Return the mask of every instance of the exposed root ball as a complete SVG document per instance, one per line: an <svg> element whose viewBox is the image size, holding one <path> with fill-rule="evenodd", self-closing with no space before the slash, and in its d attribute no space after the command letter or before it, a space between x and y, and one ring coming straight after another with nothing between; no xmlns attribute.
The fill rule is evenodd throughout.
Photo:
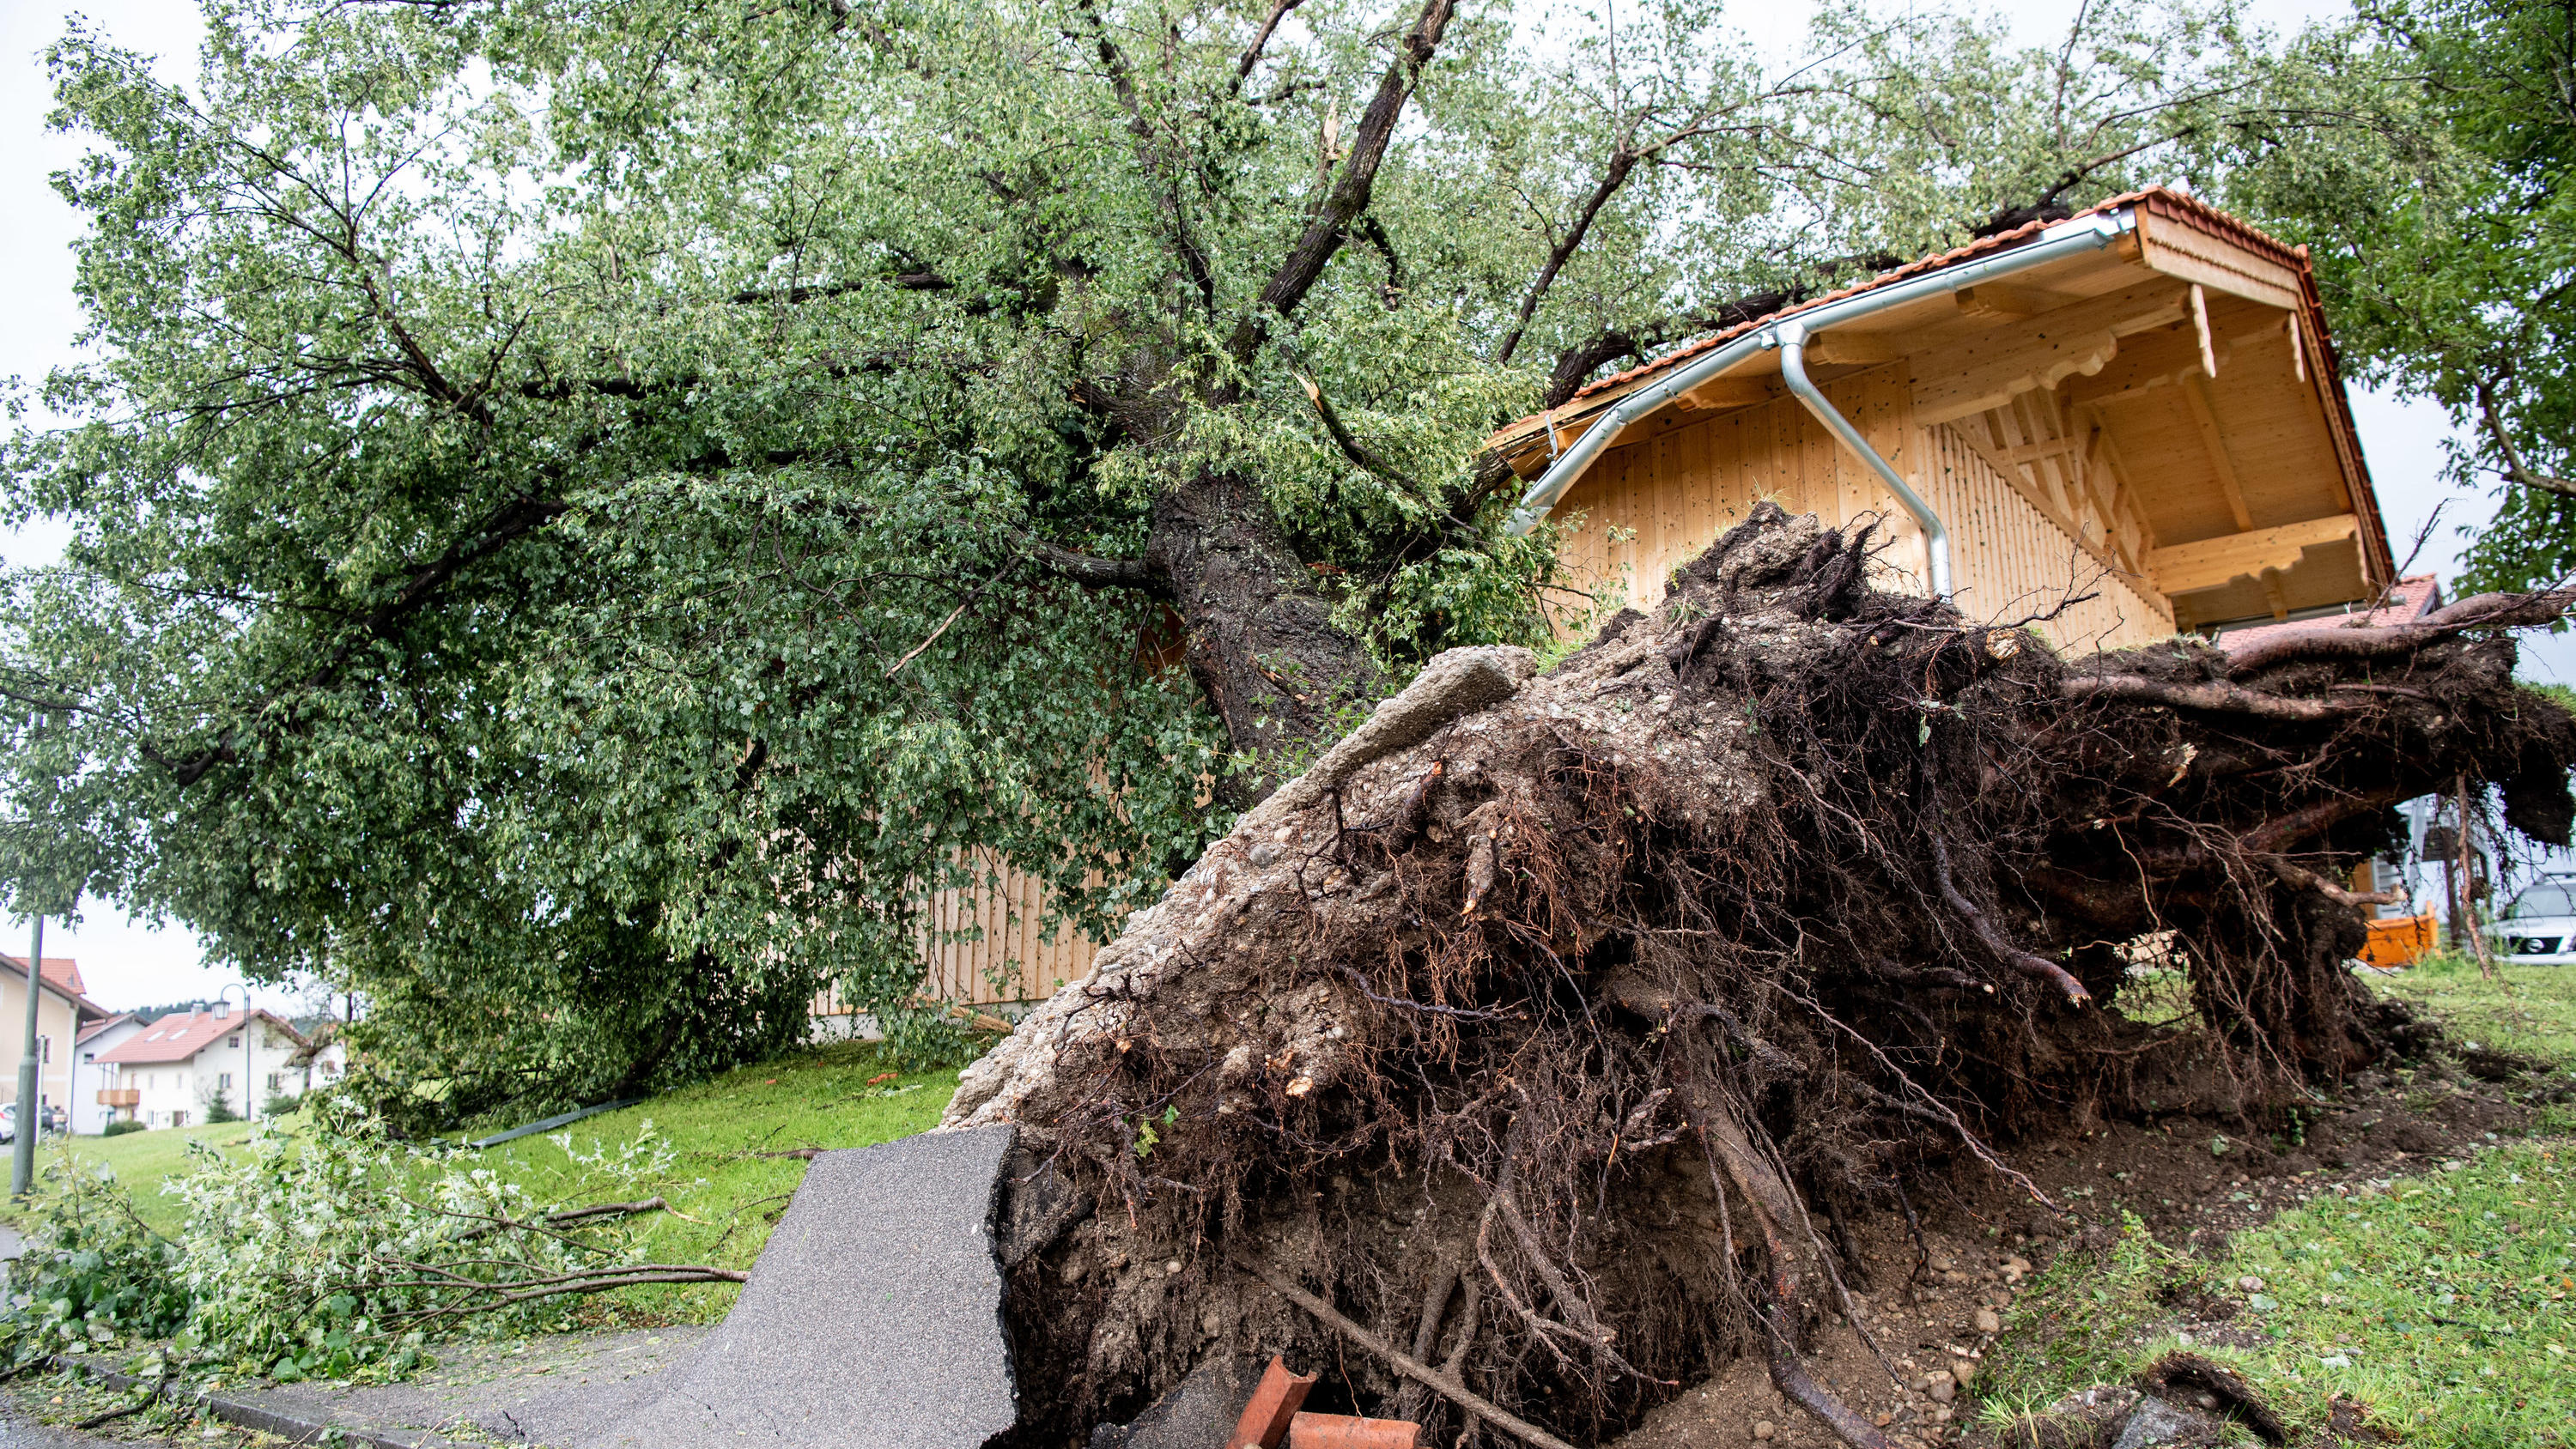
<svg viewBox="0 0 2576 1449"><path fill-rule="evenodd" d="M1879 1436L1806 1378L1798 1347L1858 1271L1835 1226L1932 1162L1969 1154L2034 1194L2002 1154L2022 1129L2141 1101L2258 1114L2285 1088L2351 1071L2385 1048L2344 965L2364 934L2352 897L2332 883L2392 837L2394 802L2463 780L2502 782L2513 824L2564 839L2576 719L2511 683L2512 641L2462 633L2554 618L2563 599L2479 598L2406 630L2338 630L2240 660L2185 640L2068 664L2027 631L1967 626L1948 605L1870 587L1871 542L1763 507L1687 569L1653 616L1626 615L1542 678L1521 650L1456 651L1221 843L963 1081L950 1122L1018 1121L1029 1156L1016 1204L1012 1314L1033 1443L1060 1443L1140 1405L1211 1354L1299 1345L1336 1368L1312 1404L1459 1420L1458 1411L1284 1300L1247 1263L1298 1282L1385 1342L1554 1435L1591 1443L1739 1352L1765 1356L1780 1387L1857 1445ZM2141 951L2187 970L2201 1027L2156 1031L2108 1011Z"/></svg>

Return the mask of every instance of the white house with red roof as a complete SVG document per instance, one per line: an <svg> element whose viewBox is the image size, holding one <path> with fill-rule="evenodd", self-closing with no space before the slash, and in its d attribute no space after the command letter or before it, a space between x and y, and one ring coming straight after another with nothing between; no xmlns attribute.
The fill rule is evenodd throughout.
<svg viewBox="0 0 2576 1449"><path fill-rule="evenodd" d="M82 1027L75 1053L71 1096L72 1130L76 1135L98 1135L108 1123L124 1115L114 1101L110 1084L113 1068L100 1066L99 1058L152 1025L135 1012L122 1012Z"/></svg>
<svg viewBox="0 0 2576 1449"><path fill-rule="evenodd" d="M309 1043L290 1023L263 1009L237 1013L227 1002L163 1017L98 1056L103 1098L128 1117L155 1128L201 1125L218 1096L240 1116L256 1119L270 1097L298 1095L306 1086L307 1066L299 1060Z"/></svg>
<svg viewBox="0 0 2576 1449"><path fill-rule="evenodd" d="M73 1044L84 1026L111 1014L87 998L76 961L68 957L46 957L41 964L38 1015L39 1103L43 1109L61 1109L75 1099ZM26 980L25 958L0 955L0 1099L14 1101L23 1038Z"/></svg>

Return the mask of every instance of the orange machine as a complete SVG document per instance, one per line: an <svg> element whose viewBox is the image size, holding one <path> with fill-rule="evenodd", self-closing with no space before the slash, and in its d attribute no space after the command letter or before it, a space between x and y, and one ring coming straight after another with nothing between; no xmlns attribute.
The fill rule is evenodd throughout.
<svg viewBox="0 0 2576 1449"><path fill-rule="evenodd" d="M2430 912L2420 915L2371 920L2367 923L2369 936L2360 958L2371 965L2385 969L2394 969L2412 965L2432 948L2436 941L2436 919Z"/></svg>

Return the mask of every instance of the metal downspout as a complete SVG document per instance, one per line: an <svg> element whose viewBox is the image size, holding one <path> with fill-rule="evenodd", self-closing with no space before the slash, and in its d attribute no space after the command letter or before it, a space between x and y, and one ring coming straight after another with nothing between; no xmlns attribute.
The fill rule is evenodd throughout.
<svg viewBox="0 0 2576 1449"><path fill-rule="evenodd" d="M1855 457L1874 470L1923 530L1927 548L1930 586L1934 597L1947 600L1953 596L1950 535L1938 514L1825 396L1806 371L1804 355L1809 333L1802 321L1790 320L1767 334L1780 351L1783 377L1790 391Z"/></svg>
<svg viewBox="0 0 2576 1449"><path fill-rule="evenodd" d="M1792 391L1843 443L1882 477L1923 527L1931 547L1932 588L1943 598L1951 595L1949 533L1936 515L1816 389L1804 370L1803 343L1824 330L1930 296L1957 291L2109 245L2136 227L2134 212L2125 210L2057 224L2044 230L2037 241L1994 256L1918 276L1816 306L1775 327L1739 337L1614 403L1532 483L1506 527L1514 536L1532 532L1595 459L1627 425L1761 351L1777 346L1783 351L1783 373ZM1794 348L1785 341L1793 329L1798 340Z"/></svg>

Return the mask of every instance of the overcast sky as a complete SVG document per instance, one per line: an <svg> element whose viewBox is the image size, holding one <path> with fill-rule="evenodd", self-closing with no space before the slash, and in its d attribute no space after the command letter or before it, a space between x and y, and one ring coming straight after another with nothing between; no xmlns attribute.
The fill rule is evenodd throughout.
<svg viewBox="0 0 2576 1449"><path fill-rule="evenodd" d="M48 370L72 358L80 317L72 299L70 248L79 222L48 185L48 177L77 159L77 143L44 129L51 98L39 57L73 13L86 16L113 41L157 56L165 79L189 81L200 27L194 0L0 0L0 274L13 280L0 290L0 375L37 383ZM46 954L78 956L93 997L113 1007L210 997L231 978L205 967L197 940L183 929L132 922L112 906L90 902L86 918L75 928L49 927ZM2447 425L2438 409L2356 392L2353 402L2391 537L2401 553L2431 509L2447 495L2438 477ZM1813 6L1800 0L1766 0L1739 7L1742 22L1760 45L1777 53L1795 46ZM2019 0L1995 7L2010 15L2020 38L2037 43L2063 34L2079 0ZM2285 30L2346 11L2344 0L2256 0L2249 9L2258 20ZM12 564L42 563L59 555L64 529L41 524L16 533L0 531L0 557ZM2527 650L2527 676L2576 682L2576 648L2563 636ZM2458 534L2446 526L2416 564L2449 575L2459 548ZM0 922L0 950L25 952L26 923ZM2493 501L2462 498L2451 507L2452 521L2483 519ZM291 1005L291 993L269 990L263 1000Z"/></svg>

